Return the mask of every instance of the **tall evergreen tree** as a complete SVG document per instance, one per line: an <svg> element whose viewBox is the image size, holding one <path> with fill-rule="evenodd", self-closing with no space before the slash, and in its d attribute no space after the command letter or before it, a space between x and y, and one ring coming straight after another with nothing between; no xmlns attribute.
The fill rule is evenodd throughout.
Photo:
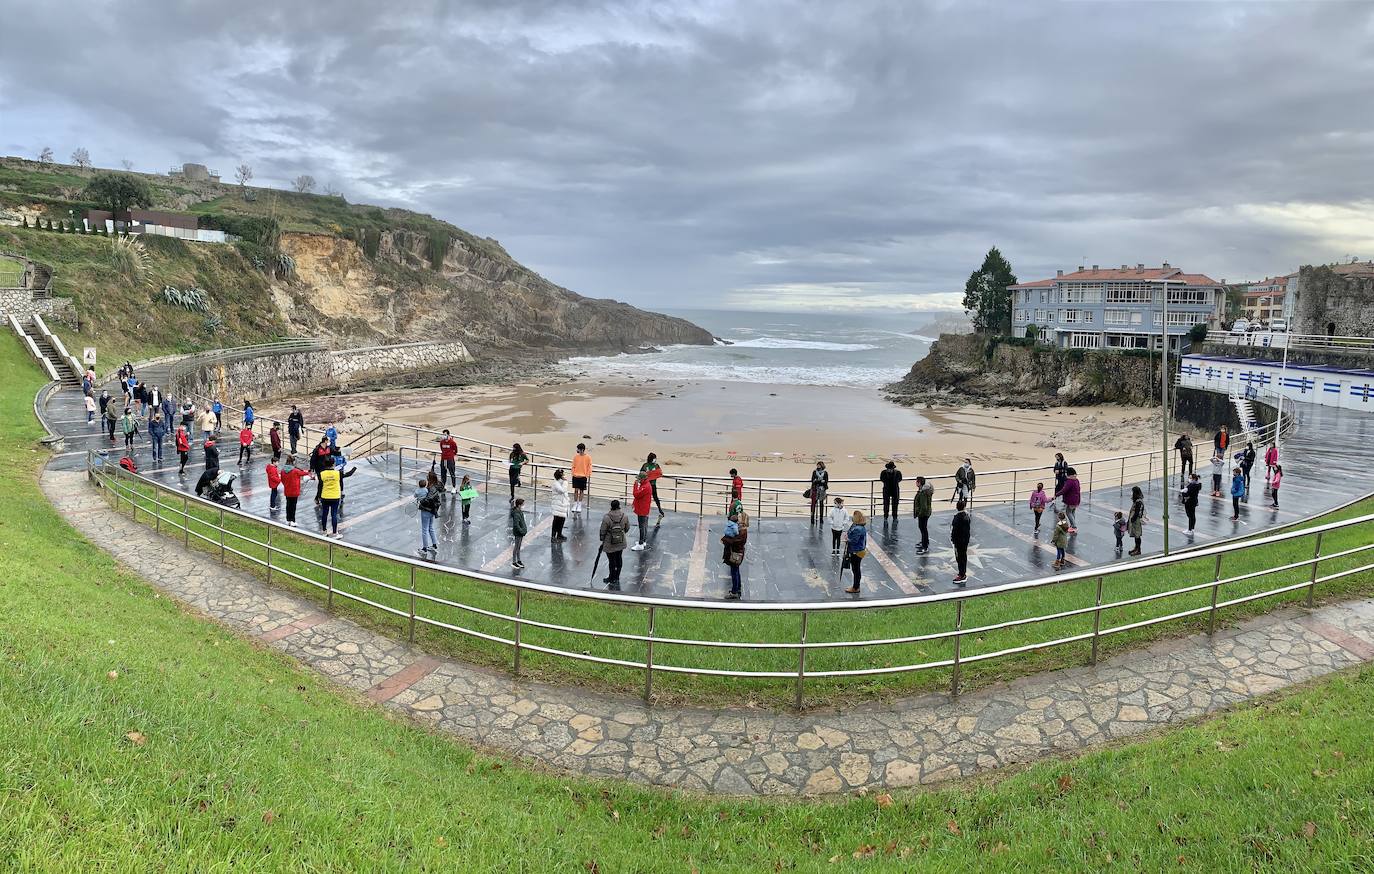
<svg viewBox="0 0 1374 874"><path fill-rule="evenodd" d="M993 247L988 252L979 270L973 272L966 283L963 304L972 321L977 332L1004 335L1011 334L1012 312L1010 286L1018 282L1009 263L997 248Z"/></svg>

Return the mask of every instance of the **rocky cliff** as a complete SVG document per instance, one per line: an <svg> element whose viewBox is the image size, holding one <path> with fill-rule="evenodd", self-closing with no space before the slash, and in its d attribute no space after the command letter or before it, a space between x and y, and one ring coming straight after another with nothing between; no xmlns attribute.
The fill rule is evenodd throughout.
<svg viewBox="0 0 1374 874"><path fill-rule="evenodd" d="M1159 361L1143 354L1057 349L1041 346L1016 345L984 335L942 334L923 359L917 362L903 379L886 387L888 399L903 405L977 404L1007 406L1085 405L1104 402L1146 406L1157 402Z"/></svg>
<svg viewBox="0 0 1374 874"><path fill-rule="evenodd" d="M710 333L682 319L645 311L613 300L587 298L555 284L513 260L494 244L479 250L460 239L453 239L435 270L428 237L408 231L389 231L381 233L375 257L368 258L353 240L323 234L287 233L280 238L281 250L295 260L295 274L274 284L274 297L286 318L299 332L327 337L340 345L379 342L401 342L437 338L457 338L484 352L527 350L559 352L625 351L656 344L708 344L714 341Z"/></svg>

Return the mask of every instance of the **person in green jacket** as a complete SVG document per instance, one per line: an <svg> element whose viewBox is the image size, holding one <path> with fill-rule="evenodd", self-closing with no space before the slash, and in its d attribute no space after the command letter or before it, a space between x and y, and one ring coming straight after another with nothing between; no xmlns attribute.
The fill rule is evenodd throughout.
<svg viewBox="0 0 1374 874"><path fill-rule="evenodd" d="M657 488L657 481L662 475L661 467L656 460L656 453L650 452L647 456L646 460L641 466L639 473L646 478L650 485L653 503L657 507L660 519L664 518L666 514L663 509Z"/></svg>
<svg viewBox="0 0 1374 874"><path fill-rule="evenodd" d="M913 501L913 515L917 520L922 539L915 550L919 554L925 554L929 549L928 523L933 511L932 506L934 489L932 484L928 483L924 476L916 476L917 488Z"/></svg>
<svg viewBox="0 0 1374 874"><path fill-rule="evenodd" d="M509 455L509 475L510 493L512 504L516 502L515 491L520 484L520 477L522 466L530 460L519 443L515 443Z"/></svg>
<svg viewBox="0 0 1374 874"><path fill-rule="evenodd" d="M524 498L515 498L511 508L510 519L513 538L512 567L518 570L526 567L521 559L521 548L523 539L528 532L528 526L523 509Z"/></svg>
<svg viewBox="0 0 1374 874"><path fill-rule="evenodd" d="M121 430L125 439L126 454L131 454L133 445L134 438L139 432L138 422L132 413L127 407L120 421Z"/></svg>

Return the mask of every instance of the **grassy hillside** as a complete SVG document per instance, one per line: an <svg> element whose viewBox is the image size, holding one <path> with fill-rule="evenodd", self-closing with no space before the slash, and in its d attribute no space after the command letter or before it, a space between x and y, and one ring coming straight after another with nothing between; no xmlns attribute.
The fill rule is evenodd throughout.
<svg viewBox="0 0 1374 874"><path fill-rule="evenodd" d="M102 366L123 360L268 340L290 333L273 306L265 274L253 268L235 246L189 245L173 238L150 237L142 242L147 252L147 270L131 269L115 252L109 237L65 234L24 228L0 227L0 249L18 252L54 267L54 294L75 300L81 325L80 332L52 324L73 352L88 344L98 347ZM165 302L162 292L167 284L183 290L193 285L206 291L210 312L193 311Z"/></svg>
<svg viewBox="0 0 1374 874"><path fill-rule="evenodd" d="M11 337L0 341L0 448L0 813L0 857L7 869L30 871L406 870L523 871L842 871L1369 870L1374 839L1374 754L1368 744L1368 715L1374 711L1374 668L1344 673L1313 686L1144 743L1105 749L1068 761L1047 761L1006 777L942 789L808 803L714 800L526 771L361 704L286 658L183 611L72 530L36 489L38 427L30 414L33 392L42 380Z"/></svg>

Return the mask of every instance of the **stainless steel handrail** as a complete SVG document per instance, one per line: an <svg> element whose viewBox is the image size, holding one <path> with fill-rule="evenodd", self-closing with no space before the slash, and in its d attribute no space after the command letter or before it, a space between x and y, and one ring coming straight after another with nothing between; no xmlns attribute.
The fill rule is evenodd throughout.
<svg viewBox="0 0 1374 874"><path fill-rule="evenodd" d="M1209 629L1214 628L1217 610L1306 588L1309 606L1318 585L1374 569L1374 562L1320 576L1320 563L1374 550L1374 541L1322 553L1322 535L1374 522L1374 514L1247 539L1200 547L1181 553L972 590L861 601L779 603L690 601L630 594L576 590L430 564L364 546L347 544L178 492L144 476L125 471L88 450L87 475L106 489L118 509L120 501L155 518L154 526L182 532L188 545L191 537L267 569L269 580L275 571L328 592L330 602L337 595L408 620L412 640L416 623L511 647L517 671L522 650L580 661L627 667L645 672L645 695L648 699L654 672L757 679L784 679L795 684L795 702L801 707L805 679L858 677L952 668L951 694L960 692L960 666L1076 642L1091 642L1094 663L1101 638L1139 628L1209 613ZM654 635L654 611L662 608L800 614L801 632L796 643L694 639ZM824 641L807 640L806 627L810 615L844 610L909 609L952 602L957 609L954 625L950 630L895 638ZM521 597L525 592L648 610L649 633L616 632L534 620L521 615ZM1096 600L1081 607L972 627L963 626L965 605L993 597L1070 584L1096 579ZM954 657L914 663L838 670L806 670L805 657L810 650L883 647L932 640L953 640ZM654 644L759 650L790 650L798 653L797 671L704 668L655 660ZM1211 577L1140 596L1103 601L1103 580L1213 557ZM1093 631L1049 638L990 652L961 655L959 643L963 638L1030 624L1050 622L1093 613ZM416 571L491 584L513 592L514 612L502 613L415 589ZM645 644L644 661L608 657L522 641L517 630L523 626ZM1221 572L1224 557L1306 538L1316 538L1312 557L1225 577ZM1211 589L1211 604L1103 628L1100 621L1104 611ZM338 566L334 555L338 552L368 556L409 569L410 587L385 582ZM517 631L509 637L468 628L420 613L417 604L444 605L511 624ZM1308 580L1220 601L1217 594L1233 583L1310 567ZM409 598L409 611L334 586L336 574ZM301 537L329 549L326 563L281 547L282 538ZM326 571L328 583L282 568L276 555ZM261 541L225 527L226 518L262 526L266 534ZM218 524L191 517L192 507L218 514ZM192 522L217 534L215 538L192 530ZM247 547L263 549L263 559L246 551ZM176 501L159 498L175 494Z"/></svg>

